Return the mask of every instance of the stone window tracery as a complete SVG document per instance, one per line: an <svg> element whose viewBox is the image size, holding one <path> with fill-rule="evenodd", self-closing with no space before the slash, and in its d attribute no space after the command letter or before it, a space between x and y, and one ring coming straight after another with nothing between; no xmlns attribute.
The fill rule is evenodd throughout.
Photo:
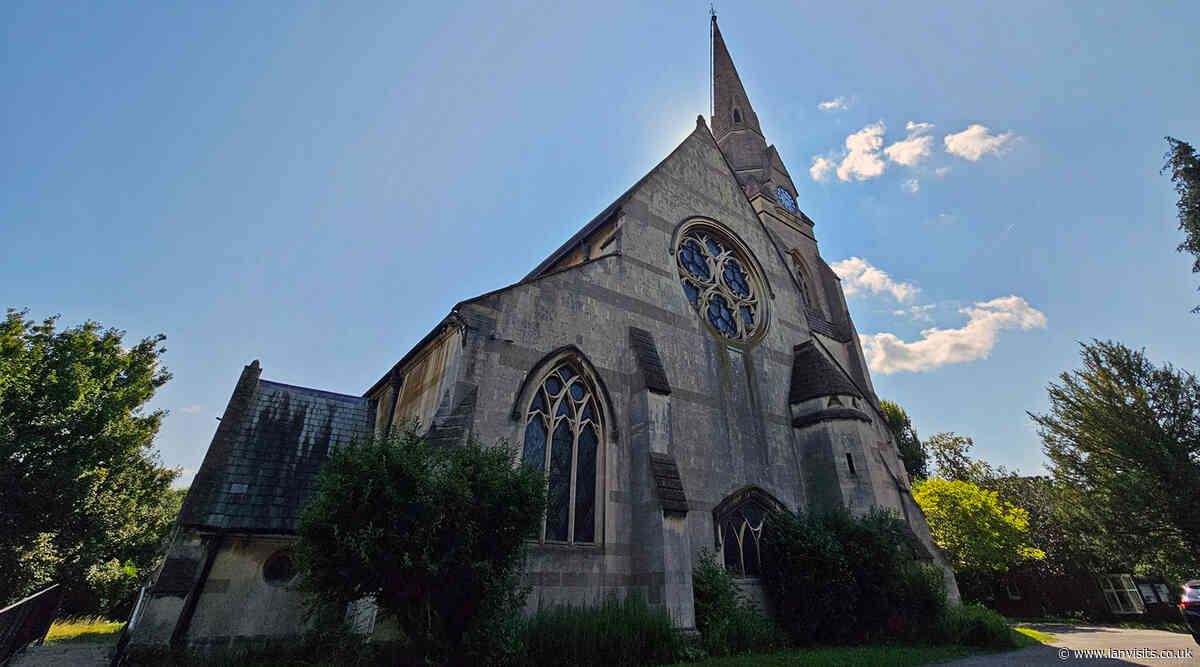
<svg viewBox="0 0 1200 667"><path fill-rule="evenodd" d="M596 542L598 467L598 457L603 434L603 426L594 386L585 376L580 366L571 359L555 365L535 391L526 412L522 464L539 468L545 471L547 483L547 509L539 537L541 542L592 543Z"/></svg>
<svg viewBox="0 0 1200 667"><path fill-rule="evenodd" d="M759 576L762 569L761 547L767 515L779 509L779 505L767 494L759 489L752 487L728 497L714 511L716 550L721 554L726 569L736 576Z"/></svg>
<svg viewBox="0 0 1200 667"><path fill-rule="evenodd" d="M792 251L792 259L803 302L806 308L816 309L817 306L812 296L809 275L803 261L800 256L798 250Z"/></svg>
<svg viewBox="0 0 1200 667"><path fill-rule="evenodd" d="M731 242L715 229L706 226L694 225L684 230L676 251L678 269L684 292L689 302L719 334L735 342L749 341L762 330L764 304L760 301L761 283L749 259Z"/></svg>

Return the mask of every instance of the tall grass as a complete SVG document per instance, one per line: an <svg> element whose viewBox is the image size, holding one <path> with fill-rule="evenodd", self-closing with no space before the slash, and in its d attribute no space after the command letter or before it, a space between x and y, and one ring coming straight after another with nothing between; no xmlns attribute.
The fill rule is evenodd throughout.
<svg viewBox="0 0 1200 667"><path fill-rule="evenodd" d="M115 641L125 623L111 620L97 616L56 619L52 624L44 640L50 642L57 641L79 640L94 641Z"/></svg>
<svg viewBox="0 0 1200 667"><path fill-rule="evenodd" d="M618 665L624 666L672 663L682 655L683 641L672 625L670 617L664 609L650 607L640 595L632 594L622 600L613 595L597 607L559 606L541 610L523 622L521 632L523 651L522 665L568 665L580 667Z"/></svg>

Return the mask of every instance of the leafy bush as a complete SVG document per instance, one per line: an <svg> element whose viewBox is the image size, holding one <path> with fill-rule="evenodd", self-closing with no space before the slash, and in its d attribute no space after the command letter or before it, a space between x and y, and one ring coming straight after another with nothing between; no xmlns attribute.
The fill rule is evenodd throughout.
<svg viewBox="0 0 1200 667"><path fill-rule="evenodd" d="M571 665L575 667L619 665L641 665L671 663L683 656L683 642L665 609L650 607L640 595L632 594L622 600L613 595L597 607L558 606L540 610L522 622L521 637L523 653L519 662L524 665Z"/></svg>
<svg viewBox="0 0 1200 667"><path fill-rule="evenodd" d="M763 579L782 624L796 642L844 643L890 639L917 639L925 636L946 605L940 569L915 561L903 522L887 510L875 510L857 519L844 511L821 515L780 512L770 514L764 534Z"/></svg>
<svg viewBox="0 0 1200 667"><path fill-rule="evenodd" d="M931 639L938 642L950 644L958 644L991 648L1011 648L1017 646L1017 642L1006 618L998 613L979 604L970 604L946 609L939 617L933 630Z"/></svg>
<svg viewBox="0 0 1200 667"><path fill-rule="evenodd" d="M705 551L693 573L693 586L696 626L701 635L702 645L707 655L716 656L767 651L777 647L776 629L773 623L744 599L732 576L715 558L713 554Z"/></svg>
<svg viewBox="0 0 1200 667"><path fill-rule="evenodd" d="M542 471L515 465L506 447L483 448L474 443L461 447L433 447L422 441L416 422L405 425L400 436L352 444L334 452L322 468L317 495L301 514L296 554L299 567L298 587L309 594L311 612L337 618L346 603L372 595L383 613L396 621L412 656L437 661L479 661L484 657L497 660L512 652L524 594L517 579L526 537L536 530L544 511L544 481Z"/></svg>

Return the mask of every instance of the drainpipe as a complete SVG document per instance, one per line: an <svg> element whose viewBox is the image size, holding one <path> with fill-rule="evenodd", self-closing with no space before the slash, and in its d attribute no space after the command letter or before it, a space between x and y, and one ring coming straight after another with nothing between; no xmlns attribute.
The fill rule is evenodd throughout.
<svg viewBox="0 0 1200 667"><path fill-rule="evenodd" d="M221 531L210 537L205 561L199 575L186 599L170 641L171 647L177 647L181 645L186 637L194 612L210 573L217 554L225 537L225 531Z"/></svg>

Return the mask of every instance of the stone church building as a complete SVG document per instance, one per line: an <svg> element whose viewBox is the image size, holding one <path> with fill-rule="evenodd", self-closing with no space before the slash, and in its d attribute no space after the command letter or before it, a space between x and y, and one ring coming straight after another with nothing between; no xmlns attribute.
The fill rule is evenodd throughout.
<svg viewBox="0 0 1200 667"><path fill-rule="evenodd" d="M669 611L678 627L694 626L692 570L703 550L716 552L752 593L759 566L758 544L765 514L779 508L802 510L891 508L908 523L919 553L943 566L948 594L958 600L953 573L933 542L880 409L838 278L820 255L812 221L797 205L797 189L775 146L769 144L713 19L713 112L669 155L519 282L462 302L360 396L267 381L257 360L244 368L186 500L164 564L143 593L131 620L130 645L200 645L295 636L304 630L302 597L288 588L297 513L312 495L321 464L331 450L355 437L386 433L403 419L419 418L432 442L452 446L476 436L483 444L509 443L521 464L545 470L549 504L539 537L530 547L523 577L532 588L528 607L596 601L611 593L638 592ZM347 611L359 630L370 632L377 622L369 602Z"/></svg>

